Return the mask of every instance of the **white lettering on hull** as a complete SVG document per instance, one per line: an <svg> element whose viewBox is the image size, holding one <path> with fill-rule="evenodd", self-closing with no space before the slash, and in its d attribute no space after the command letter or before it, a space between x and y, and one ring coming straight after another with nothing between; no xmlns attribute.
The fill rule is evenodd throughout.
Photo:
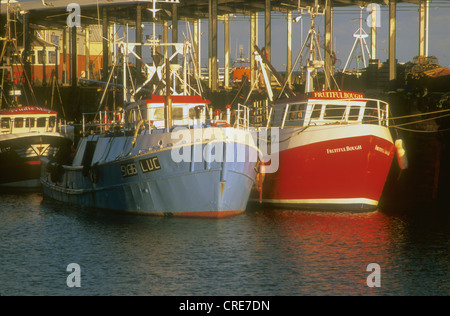
<svg viewBox="0 0 450 316"><path fill-rule="evenodd" d="M363 145L358 145L354 146L348 146L336 148L330 149L326 149L328 155L329 154L333 154L349 152L354 151L359 151L363 149L362 146Z"/></svg>

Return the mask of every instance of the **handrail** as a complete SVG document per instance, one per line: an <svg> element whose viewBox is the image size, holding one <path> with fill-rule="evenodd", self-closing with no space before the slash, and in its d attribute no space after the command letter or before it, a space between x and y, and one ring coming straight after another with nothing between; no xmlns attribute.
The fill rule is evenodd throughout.
<svg viewBox="0 0 450 316"><path fill-rule="evenodd" d="M130 111L101 111L93 113L82 113L82 131L84 135L90 130L96 133L105 133L113 128L118 126L123 129L128 130L135 130L141 121L143 124L139 127L145 130L158 129L152 124L163 120L144 118L140 110L136 112L134 108ZM199 122L205 123L205 119L204 114L200 114L200 118L193 118L187 113L173 119L173 121L183 121L188 123L180 125L190 129L192 126L201 125ZM162 106L161 110L165 110Z"/></svg>
<svg viewBox="0 0 450 316"><path fill-rule="evenodd" d="M238 104L238 108L236 111L236 120L235 124L237 128L241 128L248 129L250 126L250 111L249 107L246 106L241 104Z"/></svg>
<svg viewBox="0 0 450 316"><path fill-rule="evenodd" d="M283 114L281 124L281 128L285 127L287 122L301 121L306 119L305 124L308 125L313 121L328 124L333 121L338 124L347 123L355 123L374 124L389 127L389 104L384 101L376 99L365 98L363 99L339 99L306 101L295 103L287 103L282 110ZM293 106L300 106L303 105L304 109L298 108L292 109ZM305 115L299 118L297 113L304 113ZM353 109L358 114L351 113ZM308 110L306 105L310 105ZM317 105L321 105L318 110ZM364 112L360 112L363 107Z"/></svg>
<svg viewBox="0 0 450 316"><path fill-rule="evenodd" d="M124 111L101 111L93 113L82 113L82 128L83 136L86 132L86 128L95 128L95 129L99 128L101 133L107 132L107 128L112 126L123 125L123 117ZM116 120L118 116L122 116L120 120ZM92 119L88 119L91 115ZM98 119L97 117L98 114Z"/></svg>

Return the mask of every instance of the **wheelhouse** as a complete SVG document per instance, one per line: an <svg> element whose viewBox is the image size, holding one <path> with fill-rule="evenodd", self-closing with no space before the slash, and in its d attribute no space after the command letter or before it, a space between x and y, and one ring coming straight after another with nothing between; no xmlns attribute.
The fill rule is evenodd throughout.
<svg viewBox="0 0 450 316"><path fill-rule="evenodd" d="M0 134L6 134L28 133L33 132L56 132L57 126L57 112L38 107L25 107L21 108L17 108L4 110L0 110Z"/></svg>
<svg viewBox="0 0 450 316"><path fill-rule="evenodd" d="M172 106L172 118L173 126L193 126L199 122L203 124L205 123L206 113L206 107L211 103L207 100L203 100L200 96L171 96ZM137 104L128 109L128 121L133 122L139 121L141 119L153 128L160 129L165 127L164 115L165 107L165 97L154 95L151 100L147 100L145 104Z"/></svg>
<svg viewBox="0 0 450 316"><path fill-rule="evenodd" d="M383 126L388 126L389 112L389 105L384 101L372 99L367 99L361 94L343 92L339 91L339 93L331 94L330 97L320 97L324 95L314 94L310 98L302 97L282 100L274 104L269 124L273 127L278 127L282 128L289 127L293 127L340 124L373 124ZM351 96L351 98L345 98L345 96Z"/></svg>
<svg viewBox="0 0 450 316"><path fill-rule="evenodd" d="M165 128L165 96L153 95L151 99L138 101L126 107L125 109L119 108L113 111L106 110L95 113L83 113L83 134L89 133L91 134L104 133L110 131L130 131L138 129L136 128L147 130L161 130ZM189 128L206 124L206 116L207 108L211 101L202 99L200 96L171 96L172 104L172 126L181 126Z"/></svg>

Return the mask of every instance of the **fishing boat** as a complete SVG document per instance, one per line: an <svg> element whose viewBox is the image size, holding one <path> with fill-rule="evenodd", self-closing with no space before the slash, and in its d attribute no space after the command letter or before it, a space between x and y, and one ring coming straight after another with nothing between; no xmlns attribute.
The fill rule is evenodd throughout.
<svg viewBox="0 0 450 316"><path fill-rule="evenodd" d="M104 111L83 115L83 136L80 140L73 160L69 164L44 158L41 179L44 194L53 199L77 205L144 215L219 218L240 214L245 211L251 190L256 176L258 151L248 127L230 127L227 121L213 119L207 115L213 111L210 102L198 94L188 94L190 87L187 81L181 82L182 94L173 80L182 78L177 74L181 67L177 64L171 64L168 58L163 65L155 65L151 76L165 72L159 82L164 84L163 94L154 94L147 98L128 102L130 91L126 86L128 76L124 75L124 110ZM188 49L178 49L183 55L185 66L189 57L185 55ZM123 53L131 46L128 42L121 42ZM127 52L122 59L124 70L128 65ZM153 39L151 45L156 46L157 39ZM136 87L133 92L140 91L141 87ZM188 72L183 69L185 80ZM175 42L175 47L184 46Z"/></svg>
<svg viewBox="0 0 450 316"><path fill-rule="evenodd" d="M12 189L38 189L40 185L40 157L52 157L69 149L73 141L65 133L61 133L57 112L40 106L40 102L33 98L35 102L31 102L29 97L34 95L25 94L24 82L29 83L27 73L20 74L13 70L13 61L20 60L23 65L21 52L17 50L17 38L12 35L12 24L17 20L11 18L10 1L6 1L6 20L4 37L0 38L3 48L0 55L0 79L1 83L0 96L0 187Z"/></svg>
<svg viewBox="0 0 450 316"><path fill-rule="evenodd" d="M389 104L381 100L365 98L364 94L350 91L334 90L318 90L313 87L313 77L319 68L325 68L318 52L318 43L315 32L314 18L319 12L318 7L309 9L312 17L311 29L299 55L301 57L307 42L310 52L306 67L305 93L272 102L271 112L266 127L278 130L279 136L277 140L278 149L266 154L264 162L278 163L278 168L269 172L263 172L265 182L252 192L251 200L280 207L287 207L295 209L323 209L339 211L348 210L373 210L377 208L390 168L395 152L394 142L389 130Z"/></svg>
<svg viewBox="0 0 450 316"><path fill-rule="evenodd" d="M0 110L0 187L19 188L35 189L40 187L40 169L41 165L40 160L43 157L52 157L58 154L60 149L65 150L69 149L72 141L63 134L58 131L57 112L37 106L26 106Z"/></svg>
<svg viewBox="0 0 450 316"><path fill-rule="evenodd" d="M165 97L157 96L148 101L132 104L122 113L124 123L105 128L107 123L90 124L84 127L84 136L80 141L74 158L71 164L64 164L44 158L41 179L44 195L60 201L85 206L148 215L219 218L239 214L245 211L252 186L256 176L255 166L257 154L257 149L248 131L231 127L213 127L204 118L203 112L208 102L196 96L173 97L174 122L179 122L170 128L163 127L158 128L164 121L160 115L164 111ZM119 114L104 112L101 117L106 118Z"/></svg>
<svg viewBox="0 0 450 316"><path fill-rule="evenodd" d="M278 170L273 173L265 173L262 193L255 191L252 199L258 200L261 193L261 202L281 206L300 208L331 208L337 210L371 210L376 209L395 153L395 146L389 130L388 121L389 105L381 100L366 99L362 94L344 91L315 91L310 94L273 103L272 128L279 128L279 151L272 153L265 158L266 161L278 160Z"/></svg>

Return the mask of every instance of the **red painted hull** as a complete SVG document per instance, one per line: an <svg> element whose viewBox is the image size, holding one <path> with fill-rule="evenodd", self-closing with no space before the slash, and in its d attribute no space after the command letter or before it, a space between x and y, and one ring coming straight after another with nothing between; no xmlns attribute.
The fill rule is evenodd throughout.
<svg viewBox="0 0 450 316"><path fill-rule="evenodd" d="M335 209L376 209L394 156L395 148L388 129L384 127L358 125L360 126L346 126L330 128L316 127L311 127L300 133L294 129L290 132L288 128L280 131L279 167L277 172L265 174L262 189L262 194L255 189L252 193L252 200L281 206L298 207L331 207ZM288 139L290 133L290 139L283 145L283 139Z"/></svg>

